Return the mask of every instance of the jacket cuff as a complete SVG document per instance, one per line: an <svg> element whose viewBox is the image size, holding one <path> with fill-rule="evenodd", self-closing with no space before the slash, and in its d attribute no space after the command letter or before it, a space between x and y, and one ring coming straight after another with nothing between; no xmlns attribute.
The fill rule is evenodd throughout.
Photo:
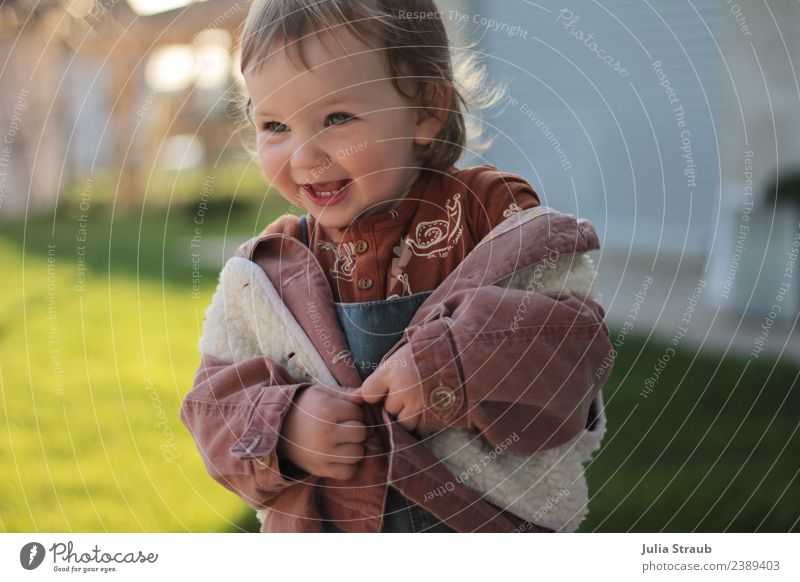
<svg viewBox="0 0 800 582"><path fill-rule="evenodd" d="M254 466L258 467L256 478L258 482L263 476L268 482L270 487L287 487L299 483L306 483L315 479L315 476L302 470L286 459L280 459L276 451L262 458L258 458L254 459Z"/></svg>
<svg viewBox="0 0 800 582"><path fill-rule="evenodd" d="M312 479L314 476L297 467L287 459L281 459L278 455L278 445L284 418L291 408L294 398L298 391L306 388L308 384L285 386L269 401L258 405L246 432L230 447L230 454L244 461L252 459L255 470L256 481L271 488L282 485L287 486Z"/></svg>
<svg viewBox="0 0 800 582"><path fill-rule="evenodd" d="M415 365L419 375L423 401L423 411L421 421L421 427L424 431L433 432L450 427L468 427L467 410L467 397L457 353L446 320L439 318L419 327L408 328L406 334Z"/></svg>

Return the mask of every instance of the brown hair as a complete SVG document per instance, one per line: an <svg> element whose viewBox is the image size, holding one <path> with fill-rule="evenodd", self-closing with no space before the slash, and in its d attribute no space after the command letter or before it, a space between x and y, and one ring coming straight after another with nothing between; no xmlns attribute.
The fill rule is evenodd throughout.
<svg viewBox="0 0 800 582"><path fill-rule="evenodd" d="M442 129L430 144L419 149L417 160L421 167L443 171L454 165L467 147L473 150L485 150L491 141L480 141L482 130L480 124L465 116L465 110L490 108L501 98L504 88L487 86L485 82L486 70L469 50L451 51L448 35L442 20L445 14L440 12L433 0L254 0L246 20L242 36L240 68L243 74L249 69L257 70L277 42L291 48L290 57L298 56L305 67L309 68L303 53L302 40L306 37L321 32L349 31L368 46L384 49L388 71L398 92L410 100L412 106L423 108L436 116L447 115ZM244 94L240 106L245 125L252 125L252 101ZM405 92L399 82L403 77L415 81L416 90L412 95Z"/></svg>

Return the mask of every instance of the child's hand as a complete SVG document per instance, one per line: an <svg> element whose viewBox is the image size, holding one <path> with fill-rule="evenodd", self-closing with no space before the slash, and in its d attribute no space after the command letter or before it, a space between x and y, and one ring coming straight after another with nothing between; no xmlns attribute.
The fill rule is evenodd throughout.
<svg viewBox="0 0 800 582"><path fill-rule="evenodd" d="M314 475L336 479L350 479L358 472L358 464L365 454L364 441L368 434L361 405L365 401L361 396L326 385L314 384L300 391L284 419L278 453L305 471Z"/></svg>
<svg viewBox="0 0 800 582"><path fill-rule="evenodd" d="M361 394L367 403L376 403L385 398L384 409L390 414L396 417L399 424L408 430L413 431L420 428L419 423L423 409L423 400L419 377L413 358L410 346L406 344L395 352L374 371L363 383L360 389L356 393Z"/></svg>

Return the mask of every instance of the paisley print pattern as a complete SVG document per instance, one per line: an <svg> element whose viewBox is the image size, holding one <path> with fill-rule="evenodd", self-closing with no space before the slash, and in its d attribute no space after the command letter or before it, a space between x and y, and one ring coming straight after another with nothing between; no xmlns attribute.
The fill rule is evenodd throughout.
<svg viewBox="0 0 800 582"><path fill-rule="evenodd" d="M460 241L463 230L463 210L461 200L461 193L456 193L445 202L446 218L421 222L417 225L413 234L406 242L415 256L430 258L439 258L446 257L451 249Z"/></svg>
<svg viewBox="0 0 800 582"><path fill-rule="evenodd" d="M334 260L332 265L329 270L332 277L347 281L353 281L356 264L356 252L354 242L347 242L340 245L325 241L319 241L318 246L322 249L334 253Z"/></svg>

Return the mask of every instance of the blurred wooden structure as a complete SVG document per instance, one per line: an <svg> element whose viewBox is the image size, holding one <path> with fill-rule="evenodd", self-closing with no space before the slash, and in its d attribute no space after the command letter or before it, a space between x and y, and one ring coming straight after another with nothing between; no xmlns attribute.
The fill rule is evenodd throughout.
<svg viewBox="0 0 800 582"><path fill-rule="evenodd" d="M198 33L209 28L228 31L235 43L250 4L232 0L210 0L150 16L137 15L124 0L96 0L61 2L50 0L4 1L0 4L0 54L4 63L0 69L0 133L14 127L12 143L7 145L5 175L0 192L0 216L16 215L54 206L61 191L84 172L108 171L117 176L116 207L129 208L136 206L144 196L157 153L166 136L186 132L203 140L212 163L224 150L239 143L230 139L233 121L225 112L226 106L217 102L225 90L210 97L194 86L171 93L158 93L147 86L143 73L149 57L156 49L173 44L190 45ZM96 128L77 131L77 115L94 115Z"/></svg>

